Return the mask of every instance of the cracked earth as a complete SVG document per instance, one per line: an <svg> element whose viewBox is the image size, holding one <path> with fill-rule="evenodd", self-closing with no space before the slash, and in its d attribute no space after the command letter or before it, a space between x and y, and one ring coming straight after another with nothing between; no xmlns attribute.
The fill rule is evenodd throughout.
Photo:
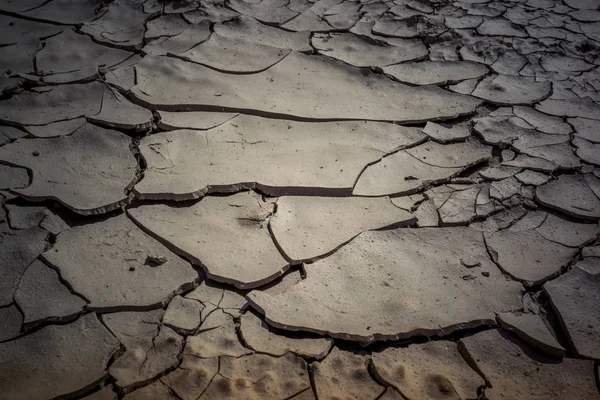
<svg viewBox="0 0 600 400"><path fill-rule="evenodd" d="M80 399L85 400L429 400L581 400L600 399L600 0L0 0L0 400Z"/></svg>

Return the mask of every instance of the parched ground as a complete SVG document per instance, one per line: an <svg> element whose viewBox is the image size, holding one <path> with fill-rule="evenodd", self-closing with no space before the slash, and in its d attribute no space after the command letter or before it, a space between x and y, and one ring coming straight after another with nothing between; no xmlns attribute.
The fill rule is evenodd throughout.
<svg viewBox="0 0 600 400"><path fill-rule="evenodd" d="M485 399L494 400L583 400L600 399L600 0L225 0L0 0L0 365L0 400L84 399L89 400L400 400Z"/></svg>

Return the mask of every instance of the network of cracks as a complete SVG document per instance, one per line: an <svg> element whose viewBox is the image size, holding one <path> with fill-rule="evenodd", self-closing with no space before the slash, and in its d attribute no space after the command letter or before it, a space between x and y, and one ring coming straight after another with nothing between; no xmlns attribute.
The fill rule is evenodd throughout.
<svg viewBox="0 0 600 400"><path fill-rule="evenodd" d="M225 0L0 0L0 399L172 400L247 399L268 400L599 399L600 311L600 0Z"/></svg>

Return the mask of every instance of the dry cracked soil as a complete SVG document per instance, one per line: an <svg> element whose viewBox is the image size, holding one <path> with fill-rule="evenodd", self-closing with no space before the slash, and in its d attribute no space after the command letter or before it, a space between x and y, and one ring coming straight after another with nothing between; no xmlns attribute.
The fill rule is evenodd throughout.
<svg viewBox="0 0 600 400"><path fill-rule="evenodd" d="M600 400L600 0L0 0L0 400L219 400Z"/></svg>

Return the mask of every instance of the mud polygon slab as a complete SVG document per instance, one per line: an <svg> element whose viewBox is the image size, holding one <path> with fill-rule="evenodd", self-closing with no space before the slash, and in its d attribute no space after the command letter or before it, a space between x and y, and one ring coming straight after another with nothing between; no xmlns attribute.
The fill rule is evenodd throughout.
<svg viewBox="0 0 600 400"><path fill-rule="evenodd" d="M573 118L578 117L597 120L600 120L600 104L594 102L589 99L585 98L583 99L571 99L565 100L547 99L535 105L536 110L552 115L569 117Z"/></svg>
<svg viewBox="0 0 600 400"><path fill-rule="evenodd" d="M395 206L387 197L379 198L361 198L357 197L341 198L335 198L291 196L287 196L277 199L277 211L270 220L270 228L276 242L287 258L296 262L314 260L335 250L363 231L386 228L391 226L398 227L412 224L417 221L413 215Z"/></svg>
<svg viewBox="0 0 600 400"><path fill-rule="evenodd" d="M96 115L88 116L88 120L112 129L131 130L138 132L147 130L152 126L153 116L151 111L132 103L116 90L112 89L105 89L103 96L101 112Z"/></svg>
<svg viewBox="0 0 600 400"><path fill-rule="evenodd" d="M283 49L289 49L300 52L309 52L313 50L310 44L310 31L292 32L260 23L254 18L247 16L240 16L232 21L214 25L214 32L220 36L268 46Z"/></svg>
<svg viewBox="0 0 600 400"><path fill-rule="evenodd" d="M494 104L503 105L527 105L532 104L547 97L550 93L552 88L551 82L547 81L543 82L536 82L532 79L525 77L521 77L505 75L496 75L482 80L471 94Z"/></svg>
<svg viewBox="0 0 600 400"><path fill-rule="evenodd" d="M417 218L417 227L435 227L439 226L440 222L440 217L436 208L435 203L431 200L426 200L418 206L418 207L415 211L415 215Z"/></svg>
<svg viewBox="0 0 600 400"><path fill-rule="evenodd" d="M588 360L564 359L560 362L536 351L510 333L501 332L497 330L488 330L460 340L459 347L467 360L481 372L491 387L487 388L485 392L487 397L491 400L511 398L516 399L525 398L533 400L544 400L550 398L562 398L579 397L593 399L600 398L594 379L593 363Z"/></svg>
<svg viewBox="0 0 600 400"><path fill-rule="evenodd" d="M235 113L207 112L179 112L157 111L161 118L158 122L159 127L166 130L187 129L208 130L216 127L239 115Z"/></svg>
<svg viewBox="0 0 600 400"><path fill-rule="evenodd" d="M187 263L172 253L158 242L146 235L123 214L100 222L73 228L60 234L54 247L43 255L44 259L59 270L61 277L71 285L75 291L90 301L89 307L93 309L121 309L125 307L148 307L161 304L181 288L191 287L193 282L198 278L198 273ZM167 258L166 264L156 265L147 262L148 256Z"/></svg>
<svg viewBox="0 0 600 400"><path fill-rule="evenodd" d="M168 387L160 381L156 381L148 385L143 387L139 389L133 391L127 394L123 397L123 400L147 400L151 399L170 400L179 400L178 398L172 395Z"/></svg>
<svg viewBox="0 0 600 400"><path fill-rule="evenodd" d="M250 311L241 316L240 334L245 343L251 348L260 353L269 354L275 356L281 356L286 353L291 352L300 356L319 359L323 358L329 351L333 343L332 339L324 338L297 338L289 337L270 331L265 323Z"/></svg>
<svg viewBox="0 0 600 400"><path fill-rule="evenodd" d="M507 280L489 259L481 234L467 228L421 228L365 232L332 255L307 266L307 278L283 293L272 296L264 292L253 291L247 295L248 300L264 315L269 324L282 329L308 331L361 342L408 337L418 334L447 334L460 328L473 327L493 321L494 312L520 308L521 284ZM487 276L468 277L474 273L463 264L472 265L481 263L481 271L485 271ZM452 308L441 309L438 304L452 298Z"/></svg>
<svg viewBox="0 0 600 400"><path fill-rule="evenodd" d="M438 85L455 84L465 80L476 79L488 74L489 70L485 65L469 61L424 61L417 63L407 63L384 67L383 71L401 82L417 85Z"/></svg>
<svg viewBox="0 0 600 400"><path fill-rule="evenodd" d="M56 200L76 212L85 215L108 212L129 201L125 191L134 179L137 163L129 148L130 140L127 136L117 131L105 129L86 123L72 135L57 138L21 139L0 148L0 160L30 169L33 178L31 185L23 189L14 189L15 193L24 198L35 201L50 199Z"/></svg>
<svg viewBox="0 0 600 400"><path fill-rule="evenodd" d="M75 25L91 20L98 16L97 11L102 11L102 0L53 0L47 2L41 6L21 13L24 16L29 18L48 21L52 23L67 24Z"/></svg>
<svg viewBox="0 0 600 400"><path fill-rule="evenodd" d="M146 31L143 37L147 40L150 40L165 36L170 37L181 33L188 27L188 23L179 15L174 15L164 15L152 20L148 21L146 25Z"/></svg>
<svg viewBox="0 0 600 400"><path fill-rule="evenodd" d="M53 213L48 209L44 207L28 206L21 206L14 204L8 204L5 206L10 218L10 225L12 229L25 229L40 226L40 223L48 216L53 215Z"/></svg>
<svg viewBox="0 0 600 400"><path fill-rule="evenodd" d="M365 166L400 147L415 144L425 138L418 129L380 122L361 122L345 121L320 123L270 119L241 115L207 132L182 130L160 133L141 139L140 150L148 165L143 179L133 188L137 196L146 199L167 199L184 200L196 198L211 192L234 192L246 188L258 188L265 193L276 195L294 194L349 195L358 176Z"/></svg>
<svg viewBox="0 0 600 400"><path fill-rule="evenodd" d="M598 292L600 284L600 275L593 275L577 267L576 267L559 277L545 284L544 291L548 294L551 304L558 314L562 326L570 343L578 356L587 358L600 359L600 346L596 338L600 333L600 318L596 312L599 302Z"/></svg>
<svg viewBox="0 0 600 400"><path fill-rule="evenodd" d="M473 112L479 101L470 97L447 92L435 87L410 87L391 81L383 76L352 67L337 61L291 52L287 57L266 71L249 75L238 75L224 74L196 64L160 57L146 57L137 65L138 83L132 90L131 95L150 108L173 111L185 107L188 111L214 110L218 107L224 111L252 110L252 112L282 116L287 115L305 119L357 119L412 122L455 117ZM282 85L298 88L292 92L282 89ZM164 71L160 76L154 77L156 69ZM394 103L384 100L391 97L395 98Z"/></svg>
<svg viewBox="0 0 600 400"><path fill-rule="evenodd" d="M419 36L419 30L414 18L407 16L404 18L397 17L390 13L386 13L379 19L376 22L372 28L372 32L379 35L397 38L415 38ZM418 15L420 13L414 13Z"/></svg>
<svg viewBox="0 0 600 400"><path fill-rule="evenodd" d="M18 284L27 268L38 256L44 249L46 242L47 232L37 227L24 230L14 231L12 230L0 231L0 277L0 306L7 306L13 302L14 292L16 291Z"/></svg>
<svg viewBox="0 0 600 400"><path fill-rule="evenodd" d="M224 37L214 33L210 37L210 38L185 52L180 55L181 58L188 61L210 67L218 71L229 73L251 74L260 72L265 70L279 62L290 53L290 49L281 49L235 38Z"/></svg>
<svg viewBox="0 0 600 400"><path fill-rule="evenodd" d="M201 314L205 306L200 302L196 300L186 298L179 296L175 296L168 305L163 318L163 323L175 329L181 330L185 332L190 332L196 329L201 323Z"/></svg>
<svg viewBox="0 0 600 400"><path fill-rule="evenodd" d="M496 208L489 196L489 186L474 185L466 186L456 187L444 186L433 188L427 192L428 197L433 200L441 222L446 225L452 225L465 224L470 222L482 211L477 209L486 206L491 206L493 211ZM482 190L486 198L484 202Z"/></svg>
<svg viewBox="0 0 600 400"><path fill-rule="evenodd" d="M85 117L78 118L50 123L46 125L28 125L24 128L32 135L36 137L44 138L51 137L64 136L72 133L79 128L87 121Z"/></svg>
<svg viewBox="0 0 600 400"><path fill-rule="evenodd" d="M0 15L0 27L2 27L1 34L0 45L4 45L15 44L21 42L30 41L32 38L36 40L54 35L63 31L65 27L61 26L23 19L12 16L4 15Z"/></svg>
<svg viewBox="0 0 600 400"><path fill-rule="evenodd" d="M527 33L517 25L505 19L501 18L495 19L489 19L485 20L482 24L477 27L477 32L482 35L493 36L502 36L523 37L527 37Z"/></svg>
<svg viewBox="0 0 600 400"><path fill-rule="evenodd" d="M234 324L233 319L229 316L229 322L214 329L206 330L192 336L188 336L186 340L186 345L184 351L184 355L189 355L201 358L209 358L225 356L228 357L239 357L253 353L250 349L244 347L239 341L236 332L236 328Z"/></svg>
<svg viewBox="0 0 600 400"><path fill-rule="evenodd" d="M554 171L559 167L554 163L549 161L541 158L533 157L523 154L519 154L513 159L509 161L503 161L501 165L530 169L536 171L544 172L549 173Z"/></svg>
<svg viewBox="0 0 600 400"><path fill-rule="evenodd" d="M286 260L281 256L268 232L266 219L273 210L273 205L264 201L255 193L242 192L228 197L207 197L190 207L182 208L163 205L147 205L127 211L136 222L149 231L163 243L196 265L203 265L211 279L235 285L241 288L253 288L266 283L280 276L289 266Z"/></svg>
<svg viewBox="0 0 600 400"><path fill-rule="evenodd" d="M0 48L0 72L2 72L2 76L8 75L11 76L19 75L25 73L29 73L34 71L34 62L35 54L40 50L41 45L37 39L30 39L30 40L17 43L17 44L1 47ZM1 91L4 92L5 88Z"/></svg>
<svg viewBox="0 0 600 400"><path fill-rule="evenodd" d="M575 136L585 139L594 143L600 143L600 121L598 120L583 118L570 118L567 120L575 129Z"/></svg>
<svg viewBox="0 0 600 400"><path fill-rule="evenodd" d="M95 43L88 35L78 34L71 30L67 30L62 33L46 40L45 46L36 56L37 69L45 74L63 73L76 71L88 66L99 66L110 67L120 63L134 54L126 51L105 46Z"/></svg>
<svg viewBox="0 0 600 400"><path fill-rule="evenodd" d="M369 357L363 354L359 354L341 350L335 346L328 356L323 361L314 363L313 368L314 379L317 396L328 399L343 398L365 399L374 397L376 398L386 390L372 379L368 371L368 365Z"/></svg>
<svg viewBox="0 0 600 400"><path fill-rule="evenodd" d="M557 180L553 180L541 186L536 189L536 198L541 204L558 210L568 215L576 218L593 219L597 220L600 219L600 199L594 191L593 187L599 184L600 180L590 175L583 176L577 175L562 175Z"/></svg>
<svg viewBox="0 0 600 400"><path fill-rule="evenodd" d="M67 325L51 325L16 340L0 344L0 385L3 389L3 394L8 398L18 400L46 399L64 395L81 393L97 384L107 373L105 369L112 356L119 348L119 343L100 322L95 314L88 314Z"/></svg>
<svg viewBox="0 0 600 400"><path fill-rule="evenodd" d="M541 283L556 274L571 261L576 252L578 247L594 239L599 230L596 224L578 224L549 215L542 218L542 222L536 226L522 228L525 218L518 224L508 229L485 235L487 245L493 258L503 270L513 277L523 281L527 285L536 285ZM534 217L541 213L531 213L527 218Z"/></svg>
<svg viewBox="0 0 600 400"><path fill-rule="evenodd" d="M172 329L161 324L162 309L145 312L123 312L104 314L102 318L104 323L121 342L126 350L110 365L110 375L116 379L116 385L122 388L145 382L174 367L179 363L179 354L183 346L183 338L175 333Z"/></svg>
<svg viewBox="0 0 600 400"><path fill-rule="evenodd" d="M161 378L160 381L170 388L178 397L184 400L197 400L199 393L203 393L214 378L219 369L219 358L212 358L204 359L193 356L185 355L182 358L182 362L176 370Z"/></svg>
<svg viewBox="0 0 600 400"><path fill-rule="evenodd" d="M209 21L204 21L196 25L191 25L181 33L172 37L160 38L145 45L142 49L142 53L153 56L172 54L177 55L185 52L209 38L211 34Z"/></svg>
<svg viewBox="0 0 600 400"><path fill-rule="evenodd" d="M478 388L484 386L484 381L464 360L460 354L454 342L441 340L420 344L414 344L404 348L397 348L391 347L379 352L373 353L373 365L375 374L384 382L390 385L404 395L406 399L443 398L462 399L475 398Z"/></svg>
<svg viewBox="0 0 600 400"><path fill-rule="evenodd" d="M573 8L583 10L596 10L600 6L600 2L597 0L564 0L565 4Z"/></svg>
<svg viewBox="0 0 600 400"><path fill-rule="evenodd" d="M489 167L483 169L479 171L479 175L488 180L494 181L501 180L514 176L522 170L514 167L499 165L499 166Z"/></svg>
<svg viewBox="0 0 600 400"><path fill-rule="evenodd" d="M576 138L571 142L576 148L576 154L581 160L594 165L600 165L600 144L596 144L580 138Z"/></svg>
<svg viewBox="0 0 600 400"><path fill-rule="evenodd" d="M475 165L491 157L491 148L472 141L444 145L433 142L428 142L421 145L397 152L383 158L380 162L367 166L356 183L352 194L362 196L376 196L396 194L410 194L430 184L443 182L458 174L470 166Z"/></svg>
<svg viewBox="0 0 600 400"><path fill-rule="evenodd" d="M219 375L215 377L206 391L200 396L199 400L205 400L225 398L274 400L292 398L297 394L303 393L310 389L310 383L306 363L301 359L288 352L286 355L277 358L261 354L251 354L239 358L227 357L221 357L220 362Z"/></svg>
<svg viewBox="0 0 600 400"><path fill-rule="evenodd" d="M82 311L86 303L83 299L73 294L60 282L59 277L56 271L50 268L40 261L36 259L27 269L24 273L17 287L15 294L15 300L24 314L24 323L26 324L47 319L55 319L60 320L61 318L70 317Z"/></svg>
<svg viewBox="0 0 600 400"><path fill-rule="evenodd" d="M13 303L13 305L2 307L0 307L0 342L6 341L12 339L16 337L20 334L23 321L23 317L21 313L17 307Z"/></svg>
<svg viewBox="0 0 600 400"><path fill-rule="evenodd" d="M555 54L550 54L545 56L541 60L540 64L546 71L557 72L580 72L587 71L593 68L594 66L580 59L571 57L563 56Z"/></svg>
<svg viewBox="0 0 600 400"><path fill-rule="evenodd" d="M266 0L259 3L254 3L246 2L243 0L229 0L228 6L241 14L253 17L262 22L269 24L282 24L296 17L299 13L286 7L287 1L277 0Z"/></svg>
<svg viewBox="0 0 600 400"><path fill-rule="evenodd" d="M525 170L515 175L515 178L520 182L527 185L533 185L538 186L543 184L549 181L551 177L545 174L529 170Z"/></svg>
<svg viewBox="0 0 600 400"><path fill-rule="evenodd" d="M312 39L312 43L319 53L331 57L338 59L357 67L366 67L375 66L382 67L403 62L421 59L428 55L427 49L420 40L405 40L393 46L379 42L367 36L360 36L349 33L329 33L331 34L314 35Z"/></svg>
<svg viewBox="0 0 600 400"><path fill-rule="evenodd" d="M562 118L545 114L540 112L533 108L524 106L513 106L513 113L518 117L522 118L538 130L545 133L554 134L568 134L572 132L572 128L568 123L564 122Z"/></svg>
<svg viewBox="0 0 600 400"><path fill-rule="evenodd" d="M456 124L441 124L433 122L427 122L426 127L421 131L432 139L442 143L446 143L468 139L470 136L470 132L468 126L460 123Z"/></svg>
<svg viewBox="0 0 600 400"><path fill-rule="evenodd" d="M533 157L547 161L553 164L558 168L570 169L579 168L581 164L580 160L575 153L573 147L568 144L566 135L547 135L545 134L537 135L535 133L518 139L513 142L513 147L519 152L525 155ZM543 144L547 141L562 141L562 143ZM588 153L583 155L589 156L593 159L597 157Z"/></svg>
<svg viewBox="0 0 600 400"><path fill-rule="evenodd" d="M521 186L520 182L513 177L510 177L502 180L492 182L490 186L490 197L499 201L503 201L508 199L520 192Z"/></svg>
<svg viewBox="0 0 600 400"><path fill-rule="evenodd" d="M97 114L100 110L101 106L103 85L97 82L86 84L75 84L52 87L42 93L25 92L2 101L2 106L0 110L0 120L11 122L21 125L43 125L57 121L77 118L88 115ZM37 111L31 114L32 109Z"/></svg>
<svg viewBox="0 0 600 400"><path fill-rule="evenodd" d="M161 326L149 342L145 337L133 347L128 348L126 352L114 361L111 365L109 370L110 374L116 381L116 385L122 388L129 387L149 381L161 375L166 371L174 368L179 362L179 355L183 347L184 339L167 326ZM110 330L114 329L109 323Z"/></svg>
<svg viewBox="0 0 600 400"><path fill-rule="evenodd" d="M3 164L0 164L0 188L5 189L13 189L24 188L28 186L30 181L29 176L26 169L18 167L11 166Z"/></svg>
<svg viewBox="0 0 600 400"><path fill-rule="evenodd" d="M513 332L534 347L538 348L548 354L554 356L561 358L565 356L566 351L557 341L539 315L533 314L522 314L518 315L510 313L499 313L498 320L501 326L505 329Z"/></svg>
<svg viewBox="0 0 600 400"><path fill-rule="evenodd" d="M85 23L81 28L82 32L92 36L98 42L127 49L134 50L141 47L145 30L145 22L148 17L143 11L140 2L133 0L117 0L110 3L106 12L101 17L90 22Z"/></svg>

